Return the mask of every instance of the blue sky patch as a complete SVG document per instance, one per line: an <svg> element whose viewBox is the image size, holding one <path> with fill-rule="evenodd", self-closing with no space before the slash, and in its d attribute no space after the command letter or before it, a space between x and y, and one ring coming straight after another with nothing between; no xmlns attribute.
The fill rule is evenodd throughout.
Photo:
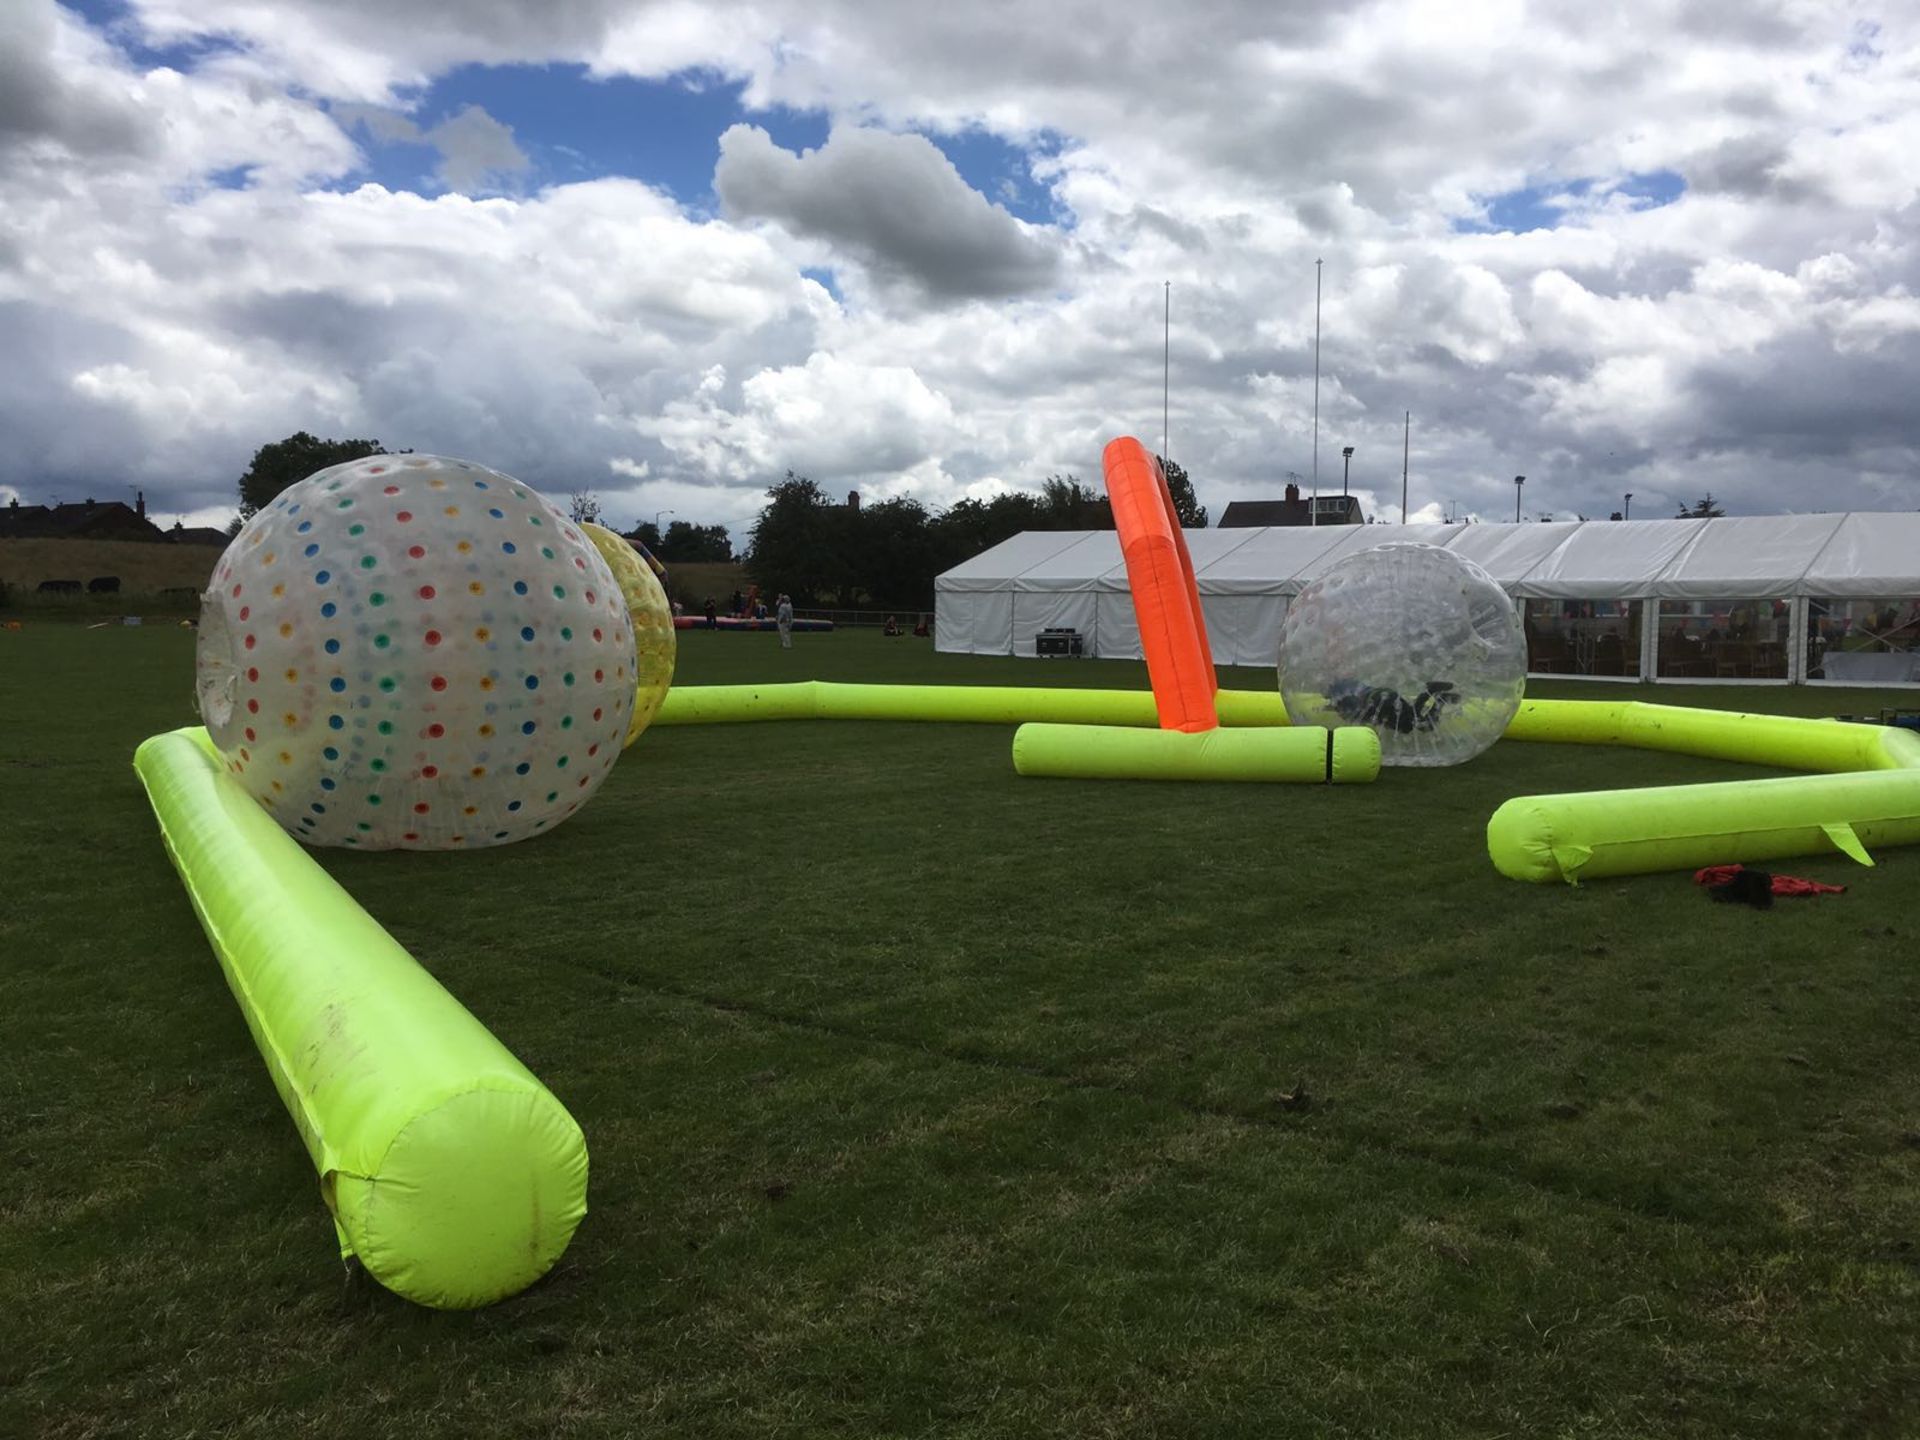
<svg viewBox="0 0 1920 1440"><path fill-rule="evenodd" d="M831 124L825 112L785 109L751 110L741 101L746 82L697 73L665 79L591 78L581 65L469 66L448 72L417 98L408 114L423 133L472 104L512 130L516 142L533 163L524 184L563 183L613 175L634 177L667 191L684 206L704 211L713 207L712 178L722 132L736 123L752 124L766 131L777 146L794 153L817 149L827 142ZM1020 218L1037 224L1057 221L1051 192L1031 179L1029 152L981 129L953 133L921 132L944 152L970 186ZM370 178L390 188L435 188L436 153L426 144L378 141L360 131L371 165L354 183ZM1058 137L1044 137L1037 149L1058 149Z"/></svg>
<svg viewBox="0 0 1920 1440"><path fill-rule="evenodd" d="M940 148L971 187L1018 218L1035 224L1057 224L1064 218L1055 204L1051 191L1031 178L1031 155L1057 152L1062 142L1059 136L1046 133L1029 150L982 129L971 129L956 133L920 132Z"/></svg>
<svg viewBox="0 0 1920 1440"><path fill-rule="evenodd" d="M425 134L473 105L507 127L530 164L520 174L492 173L487 186L514 192L610 176L633 177L666 192L691 211L709 213L717 207L711 186L722 132L735 123L756 124L781 148L796 153L819 148L829 138L830 118L822 111L750 110L742 101L745 83L711 72L691 72L662 80L591 77L583 64L458 66L408 98L403 117L414 129L405 136L341 113L367 162L336 185L349 190L370 181L393 191L444 192L441 154ZM1060 149L1063 138L1047 132L1029 145L1015 144L982 128L952 132L920 131L946 155L966 182L989 200L1028 223L1058 225L1069 220L1048 188L1032 179L1031 159ZM69 9L106 34L137 68L168 67L188 73L206 60L241 48L224 37L200 37L179 45L154 46L143 41L126 0L66 0ZM236 169L208 179L223 189L246 185L248 171Z"/></svg>
<svg viewBox="0 0 1920 1440"><path fill-rule="evenodd" d="M801 271L802 275L814 281L826 289L836 302L844 303L844 297L835 274L831 269L815 267L803 267Z"/></svg>
<svg viewBox="0 0 1920 1440"><path fill-rule="evenodd" d="M1639 209L1659 208L1677 201L1687 188L1684 177L1670 169L1630 175L1615 188L1619 192L1630 196L1641 202L1634 208Z"/></svg>
<svg viewBox="0 0 1920 1440"><path fill-rule="evenodd" d="M371 162L338 181L334 188L349 191L366 182L376 183L391 191L413 191L437 193L444 188L435 177L440 158L435 148L424 141L387 140L376 136L363 126L348 124L346 128Z"/></svg>
<svg viewBox="0 0 1920 1440"><path fill-rule="evenodd" d="M210 57L240 52L245 47L230 38L217 35L194 36L183 42L156 46L147 43L126 0L61 0L61 6L104 33L133 65L143 70L167 68L184 73L190 72L202 61Z"/></svg>
<svg viewBox="0 0 1920 1440"><path fill-rule="evenodd" d="M1611 194L1625 195L1634 202L1633 209L1654 209L1673 203L1686 191L1684 178L1672 170L1633 173L1616 183L1606 184L1592 177L1523 187L1487 199L1485 221L1455 221L1456 231L1523 233L1557 228L1569 212Z"/></svg>
<svg viewBox="0 0 1920 1440"><path fill-rule="evenodd" d="M662 81L589 77L584 65L558 64L541 66L462 66L443 75L414 100L407 116L424 132L473 104L509 128L533 167L521 180L528 188L616 176L637 178L671 193L682 205L710 210L719 136L732 124L744 122L760 126L788 149L818 147L828 134L825 116L783 109L750 112L740 101L744 83L697 75ZM390 188L439 188L432 176L438 159L431 146L409 142L381 142L357 131L370 160L368 171L351 183L371 179Z"/></svg>

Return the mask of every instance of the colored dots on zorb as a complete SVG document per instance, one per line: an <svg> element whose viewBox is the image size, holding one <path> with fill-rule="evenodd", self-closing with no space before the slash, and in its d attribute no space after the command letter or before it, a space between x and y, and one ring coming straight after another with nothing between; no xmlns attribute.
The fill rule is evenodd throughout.
<svg viewBox="0 0 1920 1440"><path fill-rule="evenodd" d="M635 641L626 601L597 548L564 513L527 485L478 464L424 455L380 455L329 468L289 488L245 525L225 552L202 604L195 687L202 717L232 776L290 832L306 843L364 848L473 848L508 843L548 830L586 803L620 755L635 701Z"/></svg>
<svg viewBox="0 0 1920 1440"><path fill-rule="evenodd" d="M1488 572L1460 555L1425 544L1393 543L1358 552L1335 565L1293 599L1282 627L1279 656L1280 687L1288 714L1294 724L1367 725L1380 735L1383 765L1430 767L1458 764L1483 752L1502 735L1524 695L1526 651L1515 605Z"/></svg>

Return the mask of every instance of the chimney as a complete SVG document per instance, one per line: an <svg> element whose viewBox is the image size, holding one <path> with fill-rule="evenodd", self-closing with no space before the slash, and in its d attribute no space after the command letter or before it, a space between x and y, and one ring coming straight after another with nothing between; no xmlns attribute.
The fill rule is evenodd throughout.
<svg viewBox="0 0 1920 1440"><path fill-rule="evenodd" d="M1298 503L1300 499L1300 493L1298 485L1290 482L1285 486L1285 500L1290 503Z"/></svg>
<svg viewBox="0 0 1920 1440"><path fill-rule="evenodd" d="M144 501L144 492L136 490L136 513L138 517L144 520L146 517L146 511Z"/></svg>
<svg viewBox="0 0 1920 1440"><path fill-rule="evenodd" d="M858 491L849 491L847 499L847 507L852 510L858 510L860 507L860 496Z"/></svg>

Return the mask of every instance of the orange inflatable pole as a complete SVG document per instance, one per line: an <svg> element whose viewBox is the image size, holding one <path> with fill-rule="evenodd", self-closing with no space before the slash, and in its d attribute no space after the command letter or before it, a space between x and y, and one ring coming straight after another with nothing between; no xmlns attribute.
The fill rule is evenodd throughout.
<svg viewBox="0 0 1920 1440"><path fill-rule="evenodd" d="M1156 463L1152 466L1162 504L1168 516L1202 657L1206 667L1207 687L1210 696L1219 690L1217 674L1213 663L1195 571L1174 503L1161 466Z"/></svg>
<svg viewBox="0 0 1920 1440"><path fill-rule="evenodd" d="M1137 439L1123 436L1111 442L1103 453L1103 467L1161 727L1191 733L1213 730L1218 724L1214 698L1217 682L1206 638L1192 565L1161 470Z"/></svg>

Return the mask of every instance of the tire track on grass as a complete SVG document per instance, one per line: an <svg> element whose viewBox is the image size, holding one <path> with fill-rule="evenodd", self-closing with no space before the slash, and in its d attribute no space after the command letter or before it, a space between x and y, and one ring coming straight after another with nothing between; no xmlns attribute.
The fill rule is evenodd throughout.
<svg viewBox="0 0 1920 1440"><path fill-rule="evenodd" d="M1761 1220L1730 1222L1664 1205L1650 1205L1605 1180L1558 1171L1547 1173L1425 1149L1371 1126L1357 1125L1340 1135L1293 1125L1287 1116L1204 1102L985 1051L925 1043L648 977L638 977L571 957L544 957L541 964L557 963L613 987L835 1041L859 1044L1044 1083L1062 1090L1097 1091L1258 1132L1278 1135L1317 1146L1337 1159L1373 1156L1484 1182L1524 1189L1565 1202L1599 1207L1625 1216L1638 1223L1682 1224L1716 1250L1746 1255L1763 1246L1771 1252L1808 1248L1809 1237L1789 1234ZM1855 1258L1818 1246L1837 1260Z"/></svg>

